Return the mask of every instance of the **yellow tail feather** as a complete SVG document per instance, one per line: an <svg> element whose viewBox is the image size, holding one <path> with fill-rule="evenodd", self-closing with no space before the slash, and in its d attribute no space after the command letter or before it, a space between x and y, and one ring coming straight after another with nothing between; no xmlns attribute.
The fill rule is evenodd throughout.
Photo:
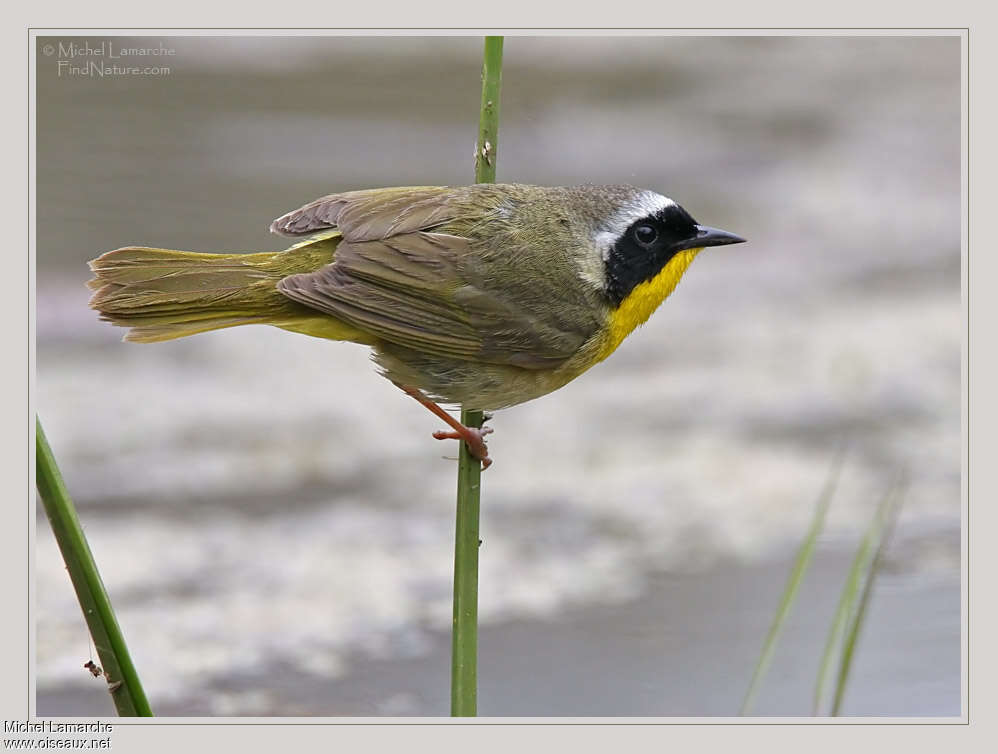
<svg viewBox="0 0 998 754"><path fill-rule="evenodd" d="M89 263L95 276L87 285L95 291L89 305L99 312L102 319L130 329L124 340L139 342L155 342L169 340L211 330L247 324L269 324L307 334L339 340L366 340L355 329L288 299L276 289L277 282L288 275L312 271L332 261L336 245L336 239L321 239L312 243L300 244L286 251L249 254L210 254L141 247L128 247L106 253Z"/></svg>

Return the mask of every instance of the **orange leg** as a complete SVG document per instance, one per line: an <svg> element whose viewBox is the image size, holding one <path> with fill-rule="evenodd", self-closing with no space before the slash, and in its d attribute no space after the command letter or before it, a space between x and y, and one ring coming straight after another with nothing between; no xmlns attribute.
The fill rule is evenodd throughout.
<svg viewBox="0 0 998 754"><path fill-rule="evenodd" d="M487 446L484 440L484 436L495 431L489 427L477 428L465 426L437 404L429 399L418 390L395 382L398 387L416 400L449 425L454 431L441 430L433 432L433 437L438 440L449 439L456 439L463 440L474 457L481 461L483 471L491 465L492 461L488 454Z"/></svg>

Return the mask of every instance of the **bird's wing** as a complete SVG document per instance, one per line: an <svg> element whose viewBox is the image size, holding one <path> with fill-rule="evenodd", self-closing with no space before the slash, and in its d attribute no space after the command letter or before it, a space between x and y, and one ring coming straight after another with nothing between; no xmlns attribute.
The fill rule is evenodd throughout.
<svg viewBox="0 0 998 754"><path fill-rule="evenodd" d="M338 245L334 262L314 272L288 276L277 285L280 291L295 301L328 313L385 341L441 357L513 365L529 369L550 369L559 365L576 352L590 334L536 316L510 298L501 285L472 263L476 257L468 240L460 236L420 231L397 234L372 240L351 240L344 230L345 240ZM375 229L377 221L359 218L366 230Z"/></svg>
<svg viewBox="0 0 998 754"><path fill-rule="evenodd" d="M372 189L333 194L322 197L273 221L270 227L272 232L289 236L301 236L332 228L338 228L346 241L363 241L384 239L396 235L430 229L455 219L461 210L453 201L464 189L428 186Z"/></svg>

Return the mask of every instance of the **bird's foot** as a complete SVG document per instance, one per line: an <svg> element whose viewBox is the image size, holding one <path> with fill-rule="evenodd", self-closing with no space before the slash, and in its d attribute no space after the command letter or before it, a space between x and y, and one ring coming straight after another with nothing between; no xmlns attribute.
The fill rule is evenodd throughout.
<svg viewBox="0 0 998 754"><path fill-rule="evenodd" d="M475 428L464 425L417 389L395 382L398 387L420 403L450 426L453 431L440 430L433 433L433 437L440 440L447 439L459 439L465 442L472 456L481 461L483 471L492 464L492 460L489 456L484 436L495 431L489 427ZM491 414L486 413L483 422L491 419Z"/></svg>
<svg viewBox="0 0 998 754"><path fill-rule="evenodd" d="M492 464L492 460L489 456L484 436L493 432L493 428L489 427L476 428L463 425L458 425L462 428L452 431L440 430L433 432L433 437L438 440L451 439L463 440L466 444L471 455L481 462L483 471Z"/></svg>

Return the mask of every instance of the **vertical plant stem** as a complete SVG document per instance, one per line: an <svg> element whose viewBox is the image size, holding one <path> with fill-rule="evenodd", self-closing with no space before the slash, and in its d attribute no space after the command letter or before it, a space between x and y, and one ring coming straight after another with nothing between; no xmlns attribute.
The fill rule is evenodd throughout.
<svg viewBox="0 0 998 754"><path fill-rule="evenodd" d="M451 685L451 715L457 717L477 715L477 625L478 603L479 528L480 492L480 462L469 453L462 443L459 459L455 551ZM462 411L462 421L470 427L469 415L477 415L479 427L482 419L481 412Z"/></svg>
<svg viewBox="0 0 998 754"><path fill-rule="evenodd" d="M903 469L880 505L872 525L876 547L865 576L864 585L857 604L850 606L850 620L842 641L841 655L831 711L831 716L838 716L840 713L860 631L865 622L865 618L876 578L882 565L884 556L898 517L907 483L907 471Z"/></svg>
<svg viewBox="0 0 998 754"><path fill-rule="evenodd" d="M812 704L812 716L819 716L824 705L825 692L829 679L836 652L840 650L858 599L862 583L874 556L874 549L881 534L882 520L894 490L890 490L882 500L871 522L865 531L851 563L836 609L825 644L819 666Z"/></svg>
<svg viewBox="0 0 998 754"><path fill-rule="evenodd" d="M475 183L495 183L498 143L498 133L503 45L503 37L486 37L483 57L481 106L475 165Z"/></svg>
<svg viewBox="0 0 998 754"><path fill-rule="evenodd" d="M470 453L465 443L460 443L457 499L453 611L451 694L451 716L475 716L477 712L477 647L480 488L481 464ZM482 76L482 92L478 140L476 146L475 183L495 183L503 37L485 37ZM483 411L462 407L461 420L466 426L480 428L484 420Z"/></svg>
<svg viewBox="0 0 998 754"><path fill-rule="evenodd" d="M828 509L840 476L843 457L841 450L833 463L826 482L819 497L807 534L801 544L789 576L777 611L765 640L762 652L757 663L739 714L744 716L750 713L762 681L766 674L771 663L777 642L789 615L804 577L809 567L820 534L823 528Z"/></svg>
<svg viewBox="0 0 998 754"><path fill-rule="evenodd" d="M36 485L64 560L104 671L117 712L121 716L153 716L150 708L78 517L40 423L36 416Z"/></svg>

